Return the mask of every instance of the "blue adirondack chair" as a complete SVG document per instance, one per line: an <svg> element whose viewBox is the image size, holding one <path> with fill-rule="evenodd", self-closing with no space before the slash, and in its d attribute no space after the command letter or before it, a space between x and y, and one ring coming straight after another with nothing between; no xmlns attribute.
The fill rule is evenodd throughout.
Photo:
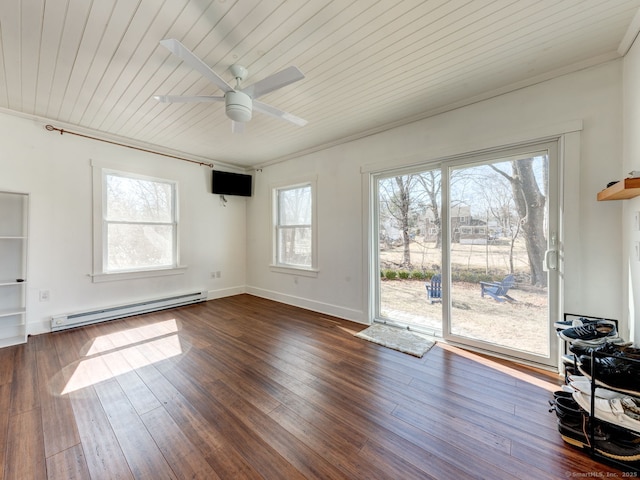
<svg viewBox="0 0 640 480"><path fill-rule="evenodd" d="M518 301L508 295L509 289L513 287L515 283L515 279L513 275L508 275L500 282L480 282L481 290L481 297L488 295L499 302L503 302L507 300L515 302Z"/></svg>
<svg viewBox="0 0 640 480"><path fill-rule="evenodd" d="M431 304L442 301L441 276L440 274L436 274L431 278L430 283L425 284L427 292L428 298Z"/></svg>

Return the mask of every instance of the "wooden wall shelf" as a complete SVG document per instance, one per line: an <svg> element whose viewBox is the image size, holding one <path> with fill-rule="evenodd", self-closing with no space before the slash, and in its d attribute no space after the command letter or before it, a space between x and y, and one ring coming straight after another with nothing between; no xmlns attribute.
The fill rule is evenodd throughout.
<svg viewBox="0 0 640 480"><path fill-rule="evenodd" d="M597 201L630 199L640 195L640 178L627 178L597 193Z"/></svg>

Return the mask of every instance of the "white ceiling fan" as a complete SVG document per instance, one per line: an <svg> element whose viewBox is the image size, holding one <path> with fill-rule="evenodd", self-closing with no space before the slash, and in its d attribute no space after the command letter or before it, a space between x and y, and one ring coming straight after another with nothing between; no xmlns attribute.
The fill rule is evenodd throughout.
<svg viewBox="0 0 640 480"><path fill-rule="evenodd" d="M233 65L229 68L236 81L235 88L231 86L200 59L176 39L165 39L159 43L223 91L225 96L182 96L160 95L153 96L156 100L169 103L178 102L225 102L226 115L232 120L232 132L239 133L243 131L245 123L251 119L253 110L288 121L299 126L303 126L307 124L306 120L281 110L257 100L261 96L298 81L305 77L297 67L292 66L241 89L241 84L248 74L247 68L239 65Z"/></svg>

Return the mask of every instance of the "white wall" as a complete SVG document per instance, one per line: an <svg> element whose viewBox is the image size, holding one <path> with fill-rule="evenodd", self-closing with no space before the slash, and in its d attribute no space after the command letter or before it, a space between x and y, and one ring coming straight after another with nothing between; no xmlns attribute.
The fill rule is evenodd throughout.
<svg viewBox="0 0 640 480"><path fill-rule="evenodd" d="M640 42L636 41L624 59L623 94L624 131L623 150L624 165L618 175L623 176L633 170L640 170L640 105ZM635 212L640 211L640 197L633 199L619 202L623 208L622 226L623 236L623 256L621 264L622 271L625 281L625 304L628 308L627 314L630 322L634 343L640 343L640 263L635 256L635 244L640 241L640 232L633 229Z"/></svg>
<svg viewBox="0 0 640 480"><path fill-rule="evenodd" d="M66 134L45 131L43 122L0 113L0 190L30 193L30 222L27 283L27 312L28 332L32 334L50 331L50 315L69 313L89 308L122 304L137 300L160 297L167 294L208 289L210 298L243 292L245 283L246 198L230 197L226 207L221 205L219 197L210 193L210 168ZM150 279L126 280L94 284L89 276L92 269L92 180L91 159L121 165L134 165L149 175L178 181L182 263L188 265L187 273ZM50 290L50 301L39 302L39 290ZM222 271L219 279L210 279L211 271Z"/></svg>
<svg viewBox="0 0 640 480"><path fill-rule="evenodd" d="M252 199L230 197L226 208L210 192L208 168L85 139L45 131L43 123L0 113L0 189L31 193L31 206L28 277L28 318L30 334L48 331L51 315L197 289L208 289L211 297L247 292L362 322L369 321L367 302L366 228L365 172L533 139L562 130L568 124L583 122L582 132L568 136L569 155L565 171L565 300L564 311L622 319L631 234L622 235L622 207L640 210L640 202L596 202L595 195L608 182L622 177L630 168L640 168L630 160L622 161L622 60L569 75L389 131L264 168L255 174L255 191ZM147 174L180 181L183 262L190 266L184 275L93 284L89 276L92 263L91 173L90 158L101 162L132 163L149 169ZM271 242L269 187L272 183L311 176L318 178L319 275L315 278L270 272ZM625 85L638 84L638 48L625 59ZM627 134L625 144L625 159L637 158L640 141ZM625 110L625 126L634 129L640 106ZM39 290L50 290L50 302L38 302ZM210 271L222 270L222 279L211 280ZM640 295L633 293L631 305Z"/></svg>
<svg viewBox="0 0 640 480"><path fill-rule="evenodd" d="M251 293L367 323L369 319L367 293L366 237L365 220L367 205L363 189L369 171L436 159L452 155L534 139L566 130L568 125L582 123L582 131L567 136L563 210L565 231L564 312L622 318L621 292L623 283L620 268L622 259L620 222L621 206L619 202L596 202L596 193L610 181L620 177L622 169L621 135L622 125L621 89L623 61L614 61L583 71L568 75L392 130L267 167L256 174L256 191L248 206L248 252L247 289ZM269 186L273 182L299 178L306 175L316 175L318 184L319 274L316 279L270 272L268 266L271 260Z"/></svg>

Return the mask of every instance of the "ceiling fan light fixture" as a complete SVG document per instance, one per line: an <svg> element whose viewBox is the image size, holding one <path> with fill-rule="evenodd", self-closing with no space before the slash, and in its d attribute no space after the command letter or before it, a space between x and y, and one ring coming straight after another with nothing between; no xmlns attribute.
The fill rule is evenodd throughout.
<svg viewBox="0 0 640 480"><path fill-rule="evenodd" d="M225 93L225 107L226 115L232 120L238 122L248 122L252 117L252 99L246 94L239 91L233 91Z"/></svg>
<svg viewBox="0 0 640 480"><path fill-rule="evenodd" d="M291 66L268 76L244 88L241 85L249 73L245 67L235 64L228 68L236 81L235 88L229 84L177 39L164 39L160 44L205 78L211 83L224 92L224 97L207 95L191 96L157 95L153 97L157 100L165 103L206 102L215 102L225 100L225 115L233 121L232 128L234 132L240 132L245 122L251 121L255 98L255 107L258 112L301 126L307 125L305 120L259 101L260 97L305 78L303 73L296 66Z"/></svg>

